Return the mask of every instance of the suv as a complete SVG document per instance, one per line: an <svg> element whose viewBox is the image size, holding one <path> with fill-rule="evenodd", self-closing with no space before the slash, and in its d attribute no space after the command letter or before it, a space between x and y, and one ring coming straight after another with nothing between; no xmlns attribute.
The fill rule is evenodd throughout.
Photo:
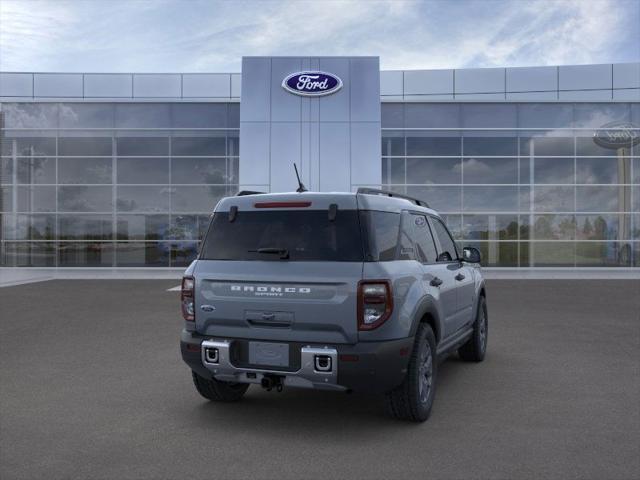
<svg viewBox="0 0 640 480"><path fill-rule="evenodd" d="M208 400L228 402L240 400L251 383L279 391L285 386L313 388L327 390L385 393L388 412L398 418L422 422L428 418L433 403L438 361L456 351L463 360L478 362L484 359L487 341L487 313L485 285L480 268L480 253L474 248L464 248L460 254L452 237L439 215L420 200L381 190L359 189L357 193L313 193L257 194L248 191L221 200L216 207L197 259L189 266L182 281L181 301L185 327L181 335L181 355L191 369L196 390Z"/></svg>

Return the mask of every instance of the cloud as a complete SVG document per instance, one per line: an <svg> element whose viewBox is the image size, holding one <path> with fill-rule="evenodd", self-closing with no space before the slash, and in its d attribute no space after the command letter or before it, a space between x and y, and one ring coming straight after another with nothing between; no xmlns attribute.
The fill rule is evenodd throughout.
<svg viewBox="0 0 640 480"><path fill-rule="evenodd" d="M134 71L138 72L205 71L239 71L241 56L249 55L379 55L383 69L452 68L618 62L640 60L640 3L634 0L434 1L371 0L279 1L123 1L111 0L75 1L1 0L0 5L0 71Z"/></svg>

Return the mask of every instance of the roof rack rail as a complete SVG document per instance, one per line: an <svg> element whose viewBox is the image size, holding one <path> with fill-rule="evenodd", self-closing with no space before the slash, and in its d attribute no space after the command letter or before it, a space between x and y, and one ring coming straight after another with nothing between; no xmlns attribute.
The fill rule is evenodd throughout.
<svg viewBox="0 0 640 480"><path fill-rule="evenodd" d="M242 196L258 194L263 194L266 192L256 191L246 190L242 190L237 193L236 196Z"/></svg>
<svg viewBox="0 0 640 480"><path fill-rule="evenodd" d="M421 207L430 208L427 202L418 199L410 196L389 191L378 189L369 188L363 187L359 187L356 194L366 194L386 196L396 198L404 199L412 202Z"/></svg>

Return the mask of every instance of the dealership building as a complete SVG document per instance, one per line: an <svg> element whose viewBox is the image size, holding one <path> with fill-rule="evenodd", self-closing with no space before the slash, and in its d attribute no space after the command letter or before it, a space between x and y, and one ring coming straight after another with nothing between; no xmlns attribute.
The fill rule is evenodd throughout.
<svg viewBox="0 0 640 480"><path fill-rule="evenodd" d="M440 212L459 243L480 248L486 267L531 269L604 267L631 270L640 268L640 63L510 68L380 71L378 57L244 57L241 73L127 74L0 72L0 267L184 267L195 257L216 201L241 190L277 192L296 190L295 162L308 189L318 191L354 191L361 187L381 188L423 199ZM304 76L316 79L314 92L305 90Z"/></svg>

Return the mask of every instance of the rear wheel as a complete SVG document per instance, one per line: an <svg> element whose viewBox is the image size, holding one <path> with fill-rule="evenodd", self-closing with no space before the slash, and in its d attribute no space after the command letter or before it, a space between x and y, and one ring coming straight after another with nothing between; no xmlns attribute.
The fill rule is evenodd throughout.
<svg viewBox="0 0 640 480"><path fill-rule="evenodd" d="M477 313L473 328L473 333L470 339L458 349L458 353L461 359L472 362L480 362L484 360L486 352L488 333L488 322L486 301L484 296L480 296L479 300Z"/></svg>
<svg viewBox="0 0 640 480"><path fill-rule="evenodd" d="M413 350L408 367L407 375L402 384L386 394L386 405L388 413L395 418L418 422L422 422L428 419L432 408L435 391L435 383L437 367L436 356L436 346L435 337L430 326L426 324L420 324L417 331Z"/></svg>
<svg viewBox="0 0 640 480"><path fill-rule="evenodd" d="M222 402L234 402L241 399L249 387L249 384L223 382L213 379L208 379L203 377L192 371L192 376L194 384L198 393L208 400Z"/></svg>

